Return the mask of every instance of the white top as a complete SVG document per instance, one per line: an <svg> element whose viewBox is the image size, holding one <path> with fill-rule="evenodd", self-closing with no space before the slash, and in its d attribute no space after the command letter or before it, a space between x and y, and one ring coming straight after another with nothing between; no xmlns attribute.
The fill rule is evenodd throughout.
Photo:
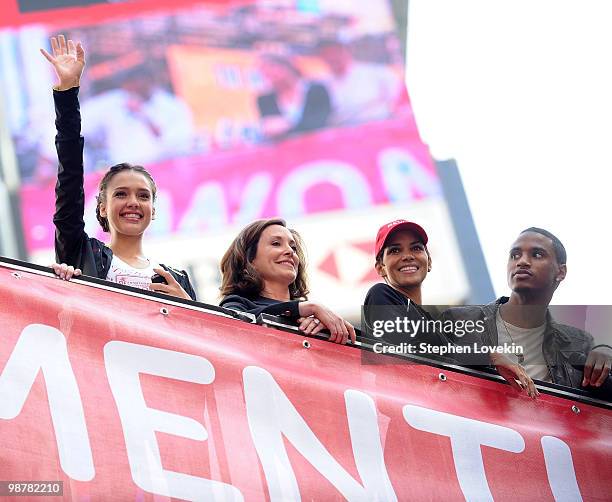
<svg viewBox="0 0 612 502"><path fill-rule="evenodd" d="M527 374L533 379L549 382L553 381L552 380L542 352L542 347L546 325L545 323L540 326L533 328L524 328L515 326L503 320L500 313L499 308L496 315L496 321L498 333L498 342L500 346L514 344L523 348L523 353L524 359L521 364L524 368ZM517 355L506 353L506 357L518 363L519 359Z"/></svg>
<svg viewBox="0 0 612 502"><path fill-rule="evenodd" d="M148 290L151 283L151 278L155 273L154 268L158 268L158 264L154 263L149 260L149 265L145 268L135 268L123 261L114 254L111 265L106 277L106 280L119 284L133 287Z"/></svg>

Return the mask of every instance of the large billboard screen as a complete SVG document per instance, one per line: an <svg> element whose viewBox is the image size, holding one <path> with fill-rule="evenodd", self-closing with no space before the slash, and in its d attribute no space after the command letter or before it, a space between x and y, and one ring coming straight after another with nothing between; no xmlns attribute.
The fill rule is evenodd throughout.
<svg viewBox="0 0 612 502"><path fill-rule="evenodd" d="M86 229L90 235L105 238L95 218L95 198L100 177L110 165L126 161L147 166L158 184L157 218L147 233L147 252L160 261L190 269L202 299L213 303L218 297L218 260L241 226L254 219L281 216L303 234L308 249L312 297L335 304L347 314L355 315L368 287L377 279L373 267L373 240L380 224L402 217L423 223L430 236L434 268L425 288L427 303L459 303L470 292L439 178L427 148L420 139L404 82L404 68L390 4L384 1L290 0L227 2L173 2L142 0L119 2L66 2L17 2L0 35L2 56L0 84L5 100L21 178L21 210L26 248L32 260L43 262L52 259L54 192L56 165L52 98L53 73L37 48L47 46L49 36L60 32L83 43L87 52L87 65L80 92L85 148Z"/></svg>

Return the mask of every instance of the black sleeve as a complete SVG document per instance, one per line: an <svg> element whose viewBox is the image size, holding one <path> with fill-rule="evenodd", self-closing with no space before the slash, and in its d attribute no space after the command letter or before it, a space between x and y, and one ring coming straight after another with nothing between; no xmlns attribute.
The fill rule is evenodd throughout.
<svg viewBox="0 0 612 502"><path fill-rule="evenodd" d="M331 112L331 102L329 94L325 86L319 83L311 83L306 94L302 115L299 122L293 127L290 133L311 131L325 127L327 125Z"/></svg>
<svg viewBox="0 0 612 502"><path fill-rule="evenodd" d="M407 300L402 300L402 295L386 284L378 283L370 288L364 301L364 305L393 306L401 307L405 313L407 309Z"/></svg>
<svg viewBox="0 0 612 502"><path fill-rule="evenodd" d="M83 268L83 256L84 242L88 237L84 230L83 148L84 141L80 134L81 128L81 121L77 87L64 91L53 91L56 115L56 125L57 133L55 142L58 158L58 171L55 191L56 199L55 212L53 220L56 229L55 236L55 252L57 262Z"/></svg>
<svg viewBox="0 0 612 502"><path fill-rule="evenodd" d="M229 295L220 302L221 307L254 314L256 316L263 313L283 317L295 322L300 316L299 311L299 301L280 302L268 305L259 305L248 299L238 295Z"/></svg>
<svg viewBox="0 0 612 502"><path fill-rule="evenodd" d="M406 343L415 345L416 354L431 358L435 357L428 352L420 353L421 343L432 346L442 346L448 343L445 337L437 330L429 313L406 299L402 294L385 284L380 283L373 286L368 292L364 301L364 318L367 336L372 338L381 340L391 344L397 344ZM410 332L406 332L406 325L403 320L416 322L416 332L413 324L408 324ZM396 326L391 329L386 327L387 323Z"/></svg>
<svg viewBox="0 0 612 502"><path fill-rule="evenodd" d="M186 284L183 287L187 293L191 298L193 301L197 301L197 296L190 281L189 277L186 271L182 271L185 275L185 280Z"/></svg>
<svg viewBox="0 0 612 502"><path fill-rule="evenodd" d="M408 312L408 306L407 301L402 299L401 295L385 284L379 283L370 288L364 300L363 310L366 332L371 333L374 321L380 321L393 320L399 317L405 317Z"/></svg>

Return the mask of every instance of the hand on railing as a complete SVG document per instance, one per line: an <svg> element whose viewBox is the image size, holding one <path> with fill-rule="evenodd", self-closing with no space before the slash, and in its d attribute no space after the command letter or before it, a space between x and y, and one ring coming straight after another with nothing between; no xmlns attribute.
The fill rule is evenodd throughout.
<svg viewBox="0 0 612 502"><path fill-rule="evenodd" d="M519 364L512 361L502 354L491 354L491 361L500 375L514 388L520 392L524 391L533 399L538 397L539 393L532 379L527 374L524 368Z"/></svg>
<svg viewBox="0 0 612 502"><path fill-rule="evenodd" d="M54 263L50 265L56 275L59 278L63 280L70 280L73 276L76 277L82 275L82 270L75 268L64 263L60 264Z"/></svg>
<svg viewBox="0 0 612 502"><path fill-rule="evenodd" d="M610 371L612 367L612 348L606 345L602 345L600 346L596 346L588 355L584 364L584 371L582 385L584 387L589 386L600 387L606 380L610 374Z"/></svg>
<svg viewBox="0 0 612 502"><path fill-rule="evenodd" d="M160 267L158 267L153 269L157 274L165 279L166 283L162 283L152 282L148 289L153 291L189 300L193 300L169 272Z"/></svg>
<svg viewBox="0 0 612 502"><path fill-rule="evenodd" d="M310 301L299 302L299 310L301 317L298 321L300 324L300 330L308 334L315 334L324 329L328 329L331 335L329 341L342 344L346 344L349 338L354 344L356 340L356 334L353 325L324 306Z"/></svg>

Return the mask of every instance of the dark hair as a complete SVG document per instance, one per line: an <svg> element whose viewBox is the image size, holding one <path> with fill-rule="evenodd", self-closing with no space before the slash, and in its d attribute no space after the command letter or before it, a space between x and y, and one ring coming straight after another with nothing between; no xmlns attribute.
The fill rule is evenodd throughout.
<svg viewBox="0 0 612 502"><path fill-rule="evenodd" d="M109 232L110 230L108 223L108 219L100 215L100 205L105 201L106 195L106 191L109 181L117 174L126 170L131 170L144 175L147 179L151 187L153 202L155 202L157 187L150 173L143 167L139 165L133 165L129 163L120 163L110 167L101 180L99 184L99 192L96 198L97 203L96 208L96 217L105 232Z"/></svg>
<svg viewBox="0 0 612 502"><path fill-rule="evenodd" d="M544 229L537 227L530 227L520 232L520 235L529 232L537 233L551 239L556 257L557 263L561 265L566 264L567 260L567 255L566 250L564 246L561 242L555 235L548 231Z"/></svg>
<svg viewBox="0 0 612 502"><path fill-rule="evenodd" d="M303 77L303 75L299 68L289 59L286 57L274 54L263 54L260 58L263 62L270 63L275 65L280 66L288 70L298 79Z"/></svg>
<svg viewBox="0 0 612 502"><path fill-rule="evenodd" d="M244 227L226 251L220 263L222 282L220 289L222 297L233 294L250 297L260 294L264 287L264 282L252 263L256 256L257 248L261 235L266 228L273 225L279 225L287 228L286 222L280 218L258 220ZM305 254L301 238L295 230L289 229L295 240L297 248L296 252L299 259L298 271L295 281L288 286L291 299L306 300L309 293L307 283Z"/></svg>

